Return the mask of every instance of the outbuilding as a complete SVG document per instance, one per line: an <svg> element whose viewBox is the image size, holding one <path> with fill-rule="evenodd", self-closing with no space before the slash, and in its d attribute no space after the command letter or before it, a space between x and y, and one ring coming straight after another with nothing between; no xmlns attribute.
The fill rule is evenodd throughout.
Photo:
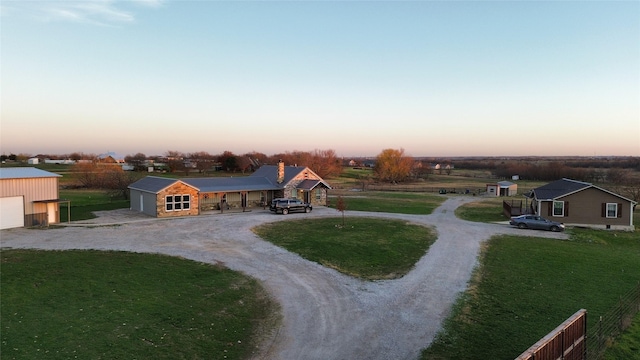
<svg viewBox="0 0 640 360"><path fill-rule="evenodd" d="M509 181L502 181L495 183L486 185L486 191L489 196L515 196L517 193L517 184Z"/></svg>
<svg viewBox="0 0 640 360"><path fill-rule="evenodd" d="M0 229L4 229L28 226L44 226L60 222L59 203L64 200L59 199L59 181L60 175L32 167L12 167L10 168L0 168Z"/></svg>

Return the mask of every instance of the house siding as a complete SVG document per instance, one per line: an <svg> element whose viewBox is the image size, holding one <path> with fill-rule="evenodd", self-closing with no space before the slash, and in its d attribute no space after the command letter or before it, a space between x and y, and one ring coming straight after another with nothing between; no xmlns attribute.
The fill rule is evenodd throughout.
<svg viewBox="0 0 640 360"><path fill-rule="evenodd" d="M182 182L178 182L159 192L156 196L156 216L164 218L167 217L177 217L195 215L199 215L199 203L198 190ZM173 196L175 195L190 195L190 207L188 210L172 211L167 211L165 207L165 200L167 196Z"/></svg>
<svg viewBox="0 0 640 360"><path fill-rule="evenodd" d="M2 179L2 184L0 187L0 197L24 196L24 208L25 226L32 226L59 222L59 212L57 209L54 222L48 221L47 210L47 203L34 203L34 201L58 199L58 177L44 177L42 178L26 178Z"/></svg>
<svg viewBox="0 0 640 360"><path fill-rule="evenodd" d="M157 210L156 204L157 200L156 194L133 189L131 189L130 194L130 198L131 210L139 211L151 216L157 216L156 212Z"/></svg>
<svg viewBox="0 0 640 360"><path fill-rule="evenodd" d="M626 227L630 226L630 202L621 198L595 188L587 188L587 189L557 199L557 201L563 201L569 204L569 212L568 216L561 217L549 215L547 210L552 202L542 202L540 209L541 215L557 221L575 225L599 225L605 228L609 226L614 229ZM602 203L617 203L622 205L619 211L622 211L622 216L617 218L607 218L602 216Z"/></svg>

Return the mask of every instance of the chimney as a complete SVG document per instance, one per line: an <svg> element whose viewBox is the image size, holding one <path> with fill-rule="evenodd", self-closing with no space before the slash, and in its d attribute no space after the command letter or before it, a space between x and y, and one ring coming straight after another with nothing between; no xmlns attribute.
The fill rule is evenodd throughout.
<svg viewBox="0 0 640 360"><path fill-rule="evenodd" d="M277 183L281 183L284 182L285 171L284 168L284 162L281 160L279 160L278 164Z"/></svg>

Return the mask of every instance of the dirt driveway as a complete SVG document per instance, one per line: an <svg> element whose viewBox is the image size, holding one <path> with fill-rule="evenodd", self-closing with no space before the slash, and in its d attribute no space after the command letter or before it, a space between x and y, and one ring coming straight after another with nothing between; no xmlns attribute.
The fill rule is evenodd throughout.
<svg viewBox="0 0 640 360"><path fill-rule="evenodd" d="M1 230L1 244L3 248L82 249L117 250L167 254L208 263L220 263L234 270L240 271L260 280L282 307L282 324L257 359L415 359L419 357L420 350L430 344L460 292L464 291L473 269L476 265L481 242L496 234L513 234L566 239L566 234L520 230L505 225L476 223L459 220L454 215L455 208L476 198L452 197L428 216L356 212L346 212L350 216L364 216L403 219L420 224L436 226L439 237L410 273L400 279L369 282L351 278L307 260L258 238L249 229L261 223L308 217L341 216L335 209L316 208L312 213L280 216L261 210L248 213L232 213L174 219L153 219L123 210L100 213L99 218L59 229L45 230L22 229ZM87 222L98 226L86 226Z"/></svg>

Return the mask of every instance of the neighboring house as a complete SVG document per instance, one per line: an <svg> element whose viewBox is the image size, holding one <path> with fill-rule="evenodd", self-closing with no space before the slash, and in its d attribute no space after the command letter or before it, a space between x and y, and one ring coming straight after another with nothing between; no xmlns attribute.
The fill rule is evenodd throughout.
<svg viewBox="0 0 640 360"><path fill-rule="evenodd" d="M513 196L517 195L517 184L507 181L501 181L494 184L486 184L486 191L489 196Z"/></svg>
<svg viewBox="0 0 640 360"><path fill-rule="evenodd" d="M108 153L101 154L97 156L97 160L99 163L116 164L123 164L125 163L124 156L122 156L114 152L106 152Z"/></svg>
<svg viewBox="0 0 640 360"><path fill-rule="evenodd" d="M16 168L0 168L0 229L4 229L27 226L47 225L60 222L59 207L60 203L58 181L60 175L31 167L18 167Z"/></svg>
<svg viewBox="0 0 640 360"><path fill-rule="evenodd" d="M194 178L174 179L150 176L144 178L130 185L131 209L142 212L155 217L168 217L197 215L207 211L219 210L223 211L233 208L245 210L258 207L265 207L274 198L286 197L297 198L315 205L327 205L327 190L331 188L324 180L307 167L286 166L281 161L277 166L271 165L264 165L250 176L242 177Z"/></svg>
<svg viewBox="0 0 640 360"><path fill-rule="evenodd" d="M580 226L605 229L624 230L635 230L633 223L633 211L637 202L589 183L564 178L532 190L529 196L531 200L531 211L538 215L573 226Z"/></svg>

